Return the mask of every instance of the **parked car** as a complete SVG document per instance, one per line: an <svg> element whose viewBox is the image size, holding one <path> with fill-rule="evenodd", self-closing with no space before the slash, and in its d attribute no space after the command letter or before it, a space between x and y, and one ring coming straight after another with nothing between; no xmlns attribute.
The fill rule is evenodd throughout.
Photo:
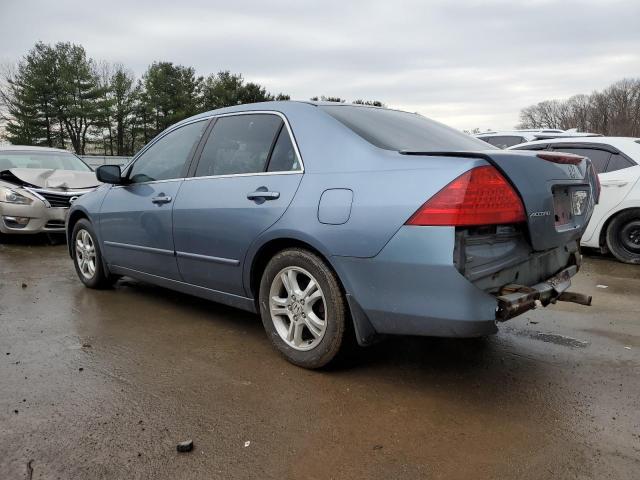
<svg viewBox="0 0 640 480"><path fill-rule="evenodd" d="M523 129L521 130L485 132L480 134L475 135L475 137L499 148L503 149L527 142L538 140L555 138L570 137L586 137L601 136L597 134L582 132L577 132L577 129L562 130L558 129Z"/></svg>
<svg viewBox="0 0 640 480"><path fill-rule="evenodd" d="M603 188L600 202L596 207L592 218L581 240L583 246L608 250L621 262L640 264L640 181L640 139L624 137L596 137L594 138L560 138L523 144L512 148L516 150L525 150L561 152L576 154L590 158L598 175Z"/></svg>
<svg viewBox="0 0 640 480"><path fill-rule="evenodd" d="M79 157L64 150L50 148L26 146L2 146L0 152L0 234L24 234L64 232L66 215L72 202L93 189L99 184L93 171Z"/></svg>
<svg viewBox="0 0 640 480"><path fill-rule="evenodd" d="M589 304L589 297L565 293L581 262L578 243L598 197L597 177L587 158L564 154L501 151L467 135L416 114L374 107L308 102L271 102L230 107L192 117L164 131L136 156L128 166L99 166L98 179L108 184L74 202L67 223L68 245L80 280L89 288L104 288L125 275L260 314L269 338L291 363L310 368L321 367L333 359L347 341L345 332L353 326L358 343L365 346L379 334L397 334L466 337L496 333L496 320L506 320L537 305L567 299ZM554 221L554 212L567 222Z"/></svg>

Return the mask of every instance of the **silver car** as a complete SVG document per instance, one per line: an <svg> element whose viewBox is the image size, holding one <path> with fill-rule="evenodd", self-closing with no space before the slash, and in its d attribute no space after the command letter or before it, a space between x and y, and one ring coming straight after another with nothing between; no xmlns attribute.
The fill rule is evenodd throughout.
<svg viewBox="0 0 640 480"><path fill-rule="evenodd" d="M65 219L71 203L100 184L91 168L75 155L60 149L26 146L0 146L0 234L24 234L64 232Z"/></svg>

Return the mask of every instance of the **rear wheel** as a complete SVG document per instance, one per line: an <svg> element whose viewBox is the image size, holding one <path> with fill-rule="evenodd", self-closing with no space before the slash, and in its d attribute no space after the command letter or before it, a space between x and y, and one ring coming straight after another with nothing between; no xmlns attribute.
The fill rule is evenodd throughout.
<svg viewBox="0 0 640 480"><path fill-rule="evenodd" d="M95 233L90 222L85 219L81 219L75 224L71 238L72 242L71 246L75 268L79 278L87 287L97 289L105 288L110 286L116 281L118 277L110 275L106 272L103 265L100 247L97 241Z"/></svg>
<svg viewBox="0 0 640 480"><path fill-rule="evenodd" d="M273 345L292 363L305 368L319 368L325 366L335 358L345 343L345 333L347 314L345 299L335 275L322 259L307 250L299 249L287 249L275 255L268 263L262 276L259 295L260 311L264 327Z"/></svg>
<svg viewBox="0 0 640 480"><path fill-rule="evenodd" d="M606 240L608 248L618 260L625 263L640 264L640 211L628 211L617 215L610 223L607 229Z"/></svg>

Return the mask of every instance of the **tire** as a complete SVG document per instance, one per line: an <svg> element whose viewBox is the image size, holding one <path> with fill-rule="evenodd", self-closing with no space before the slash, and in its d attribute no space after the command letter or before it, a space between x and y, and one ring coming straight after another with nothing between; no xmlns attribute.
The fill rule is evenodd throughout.
<svg viewBox="0 0 640 480"><path fill-rule="evenodd" d="M110 275L105 270L99 244L93 228L90 222L86 219L80 219L74 226L71 238L71 249L75 268L78 276L86 287L94 289L103 289L112 286L119 277ZM81 242L84 246L84 250L80 251L78 248ZM92 250L88 249L89 245L93 246ZM86 262L81 261L84 258Z"/></svg>
<svg viewBox="0 0 640 480"><path fill-rule="evenodd" d="M335 359L346 343L346 334L348 319L346 301L337 277L322 259L315 254L303 249L293 248L278 252L268 263L261 278L259 294L260 311L264 327L269 338L277 350L290 362L298 366L310 369L317 369L325 366ZM272 306L277 313L272 314Z"/></svg>
<svg viewBox="0 0 640 480"><path fill-rule="evenodd" d="M607 229L606 236L606 240L607 246L613 255L621 262L632 264L640 264L640 211L636 210L631 210L617 215L610 223Z"/></svg>

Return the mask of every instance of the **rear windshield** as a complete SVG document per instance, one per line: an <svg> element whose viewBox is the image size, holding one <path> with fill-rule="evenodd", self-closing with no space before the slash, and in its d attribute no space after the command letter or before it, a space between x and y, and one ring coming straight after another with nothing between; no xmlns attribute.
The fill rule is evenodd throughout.
<svg viewBox="0 0 640 480"><path fill-rule="evenodd" d="M319 107L373 145L386 150L419 152L462 151L472 151L494 149L491 145L440 123L426 118L418 114L379 108L344 106L323 105Z"/></svg>

